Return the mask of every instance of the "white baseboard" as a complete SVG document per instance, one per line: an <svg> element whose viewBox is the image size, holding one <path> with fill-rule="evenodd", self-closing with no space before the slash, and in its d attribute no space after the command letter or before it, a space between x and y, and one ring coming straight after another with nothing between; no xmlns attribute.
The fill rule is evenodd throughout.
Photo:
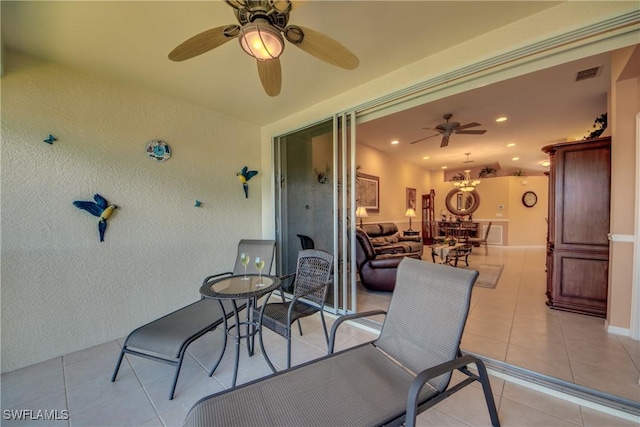
<svg viewBox="0 0 640 427"><path fill-rule="evenodd" d="M608 321L605 321L605 330L609 333L617 335L626 336L630 336L630 329L628 328L623 328L609 325Z"/></svg>

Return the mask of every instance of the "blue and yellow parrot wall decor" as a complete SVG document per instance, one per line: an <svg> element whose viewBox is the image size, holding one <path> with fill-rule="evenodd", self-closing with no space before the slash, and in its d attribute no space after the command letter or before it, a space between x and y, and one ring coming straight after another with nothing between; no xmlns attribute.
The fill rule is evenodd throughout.
<svg viewBox="0 0 640 427"><path fill-rule="evenodd" d="M239 178L240 182L242 183L245 195L245 198L248 198L248 184L247 182L254 176L258 174L258 171L249 171L247 166L244 166L241 172L237 172L236 174Z"/></svg>
<svg viewBox="0 0 640 427"><path fill-rule="evenodd" d="M94 197L95 202L87 201L74 201L73 204L78 208L86 211L99 218L98 227L100 242L104 242L104 236L107 226L107 221L117 207L115 204L109 204L105 198L96 193Z"/></svg>

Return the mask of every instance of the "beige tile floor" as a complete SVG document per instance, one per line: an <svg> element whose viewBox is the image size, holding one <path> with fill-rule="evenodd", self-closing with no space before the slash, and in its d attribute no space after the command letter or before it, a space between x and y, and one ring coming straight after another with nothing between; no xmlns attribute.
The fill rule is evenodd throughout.
<svg viewBox="0 0 640 427"><path fill-rule="evenodd" d="M173 401L167 399L173 373L173 367L133 356L126 356L116 382L110 383L110 377L123 340L113 341L5 374L0 377L1 392L2 426L179 426L189 408L202 397L230 387L233 361L233 343L229 344L221 365L212 378L207 376L207 371L215 358L222 339L222 331L215 330L189 346ZM640 421L620 418L550 396L523 386L494 377L491 381L502 426L638 426ZM484 426L490 424L480 386L472 385L419 416L419 426ZM296 365L326 354L326 347L318 315L303 320L304 335L293 338L293 364ZM270 374L264 358L259 354L249 357L243 346L240 363L239 384ZM6 410L48 410L69 411L70 420L46 421L8 420ZM346 348L372 339L376 334L354 326L346 325L339 335L337 348ZM284 366L286 359L286 342L280 337L266 330L265 343L268 354L278 368ZM474 309L482 309L483 292L479 292L473 302ZM600 357L609 351L608 347L599 346L597 353L588 357ZM504 290L504 298L517 298ZM505 268L505 277L516 274ZM579 328L569 321L568 327Z"/></svg>
<svg viewBox="0 0 640 427"><path fill-rule="evenodd" d="M469 315L462 341L462 349L484 356L628 399L640 403L640 343L627 337L608 334L604 326L604 319L549 309L545 304L546 277L544 248L511 248L491 247L486 257L483 250L475 249L469 258L470 268L476 263L501 264L505 266L495 289L474 287ZM390 293L370 292L360 286L358 294L358 311L374 308L387 309Z"/></svg>

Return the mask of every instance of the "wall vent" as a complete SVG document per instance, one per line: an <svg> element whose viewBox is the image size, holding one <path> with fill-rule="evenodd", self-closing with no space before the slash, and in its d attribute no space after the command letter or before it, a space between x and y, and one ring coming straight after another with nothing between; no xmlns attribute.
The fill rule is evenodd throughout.
<svg viewBox="0 0 640 427"><path fill-rule="evenodd" d="M503 245L503 226L499 225L493 224L491 228L487 237L487 243L490 245ZM483 225L483 229L482 232L484 236L486 233L487 225Z"/></svg>
<svg viewBox="0 0 640 427"><path fill-rule="evenodd" d="M578 72L577 73L575 81L577 82L583 80L592 78L597 77L600 73L602 66L598 66L596 67L589 68Z"/></svg>

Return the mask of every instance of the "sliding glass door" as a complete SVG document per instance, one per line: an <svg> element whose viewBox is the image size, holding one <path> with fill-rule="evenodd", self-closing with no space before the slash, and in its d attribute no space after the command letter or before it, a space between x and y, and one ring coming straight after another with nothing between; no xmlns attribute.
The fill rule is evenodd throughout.
<svg viewBox="0 0 640 427"><path fill-rule="evenodd" d="M303 241L307 246L311 241L315 248L328 251L335 256L333 285L330 289L327 304L329 310L335 313L355 312L355 271L350 265L353 256L350 237L350 220L353 216L353 195L351 191L355 177L351 173L355 151L349 124L351 120L347 115L336 115L332 119L274 138L276 229L277 250L276 267L277 274L287 274L295 271L298 252L303 248Z"/></svg>

